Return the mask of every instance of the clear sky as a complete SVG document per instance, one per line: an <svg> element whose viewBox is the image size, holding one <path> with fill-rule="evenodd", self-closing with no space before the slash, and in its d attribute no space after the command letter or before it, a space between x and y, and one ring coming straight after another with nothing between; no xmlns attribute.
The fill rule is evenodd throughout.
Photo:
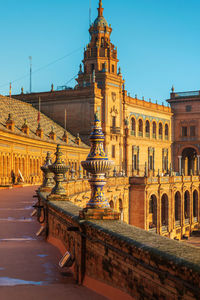
<svg viewBox="0 0 200 300"><path fill-rule="evenodd" d="M126 89L133 97L136 93L139 98L157 100L161 102L168 98L173 83L176 91L200 90L200 19L199 15L200 9L200 0L194 0L103 0L104 16L113 29L111 39L118 49L118 56L123 76L126 81ZM76 81L71 79L77 74L80 62L83 58L83 50L89 40L89 0L0 0L1 7L0 26L1 45L0 50L0 93L4 95L9 93L9 82L12 82L12 93L19 93L22 86L24 87L24 92L29 91L29 56L32 56L33 70L32 91L48 91L53 82L55 87L63 85L74 86ZM92 20L96 19L97 13L98 0L92 0Z"/></svg>

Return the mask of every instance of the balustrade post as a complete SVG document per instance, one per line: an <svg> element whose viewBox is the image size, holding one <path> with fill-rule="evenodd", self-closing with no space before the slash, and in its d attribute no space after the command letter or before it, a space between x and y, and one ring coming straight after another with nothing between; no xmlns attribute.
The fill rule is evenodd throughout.
<svg viewBox="0 0 200 300"><path fill-rule="evenodd" d="M64 175L69 168L70 167L66 166L64 162L61 158L62 158L61 145L57 145L57 150L55 154L56 155L56 159L54 163L55 164L50 165L49 168L55 175L55 179L56 183L55 187L53 188L51 193L48 197L47 199L50 200L57 200L55 201L62 200L67 200L66 192L66 188L63 186L64 176Z"/></svg>
<svg viewBox="0 0 200 300"><path fill-rule="evenodd" d="M106 184L105 173L111 169L113 165L113 161L109 161L104 151L103 147L103 143L105 139L102 130L99 118L96 113L92 132L90 136L91 148L90 152L86 160L81 162L82 166L85 170L91 174L89 181L91 188L91 198L84 209L80 211L79 215L81 219L102 219L119 220L120 214L117 212L115 212L111 209L107 199L105 197L103 189L105 184Z"/></svg>
<svg viewBox="0 0 200 300"><path fill-rule="evenodd" d="M43 182L40 188L40 191L51 191L54 186L55 186L54 178L54 174L51 170L50 172L49 166L51 166L52 165L51 154L50 152L47 152L47 154L46 158L45 163L41 168L42 171L44 176Z"/></svg>

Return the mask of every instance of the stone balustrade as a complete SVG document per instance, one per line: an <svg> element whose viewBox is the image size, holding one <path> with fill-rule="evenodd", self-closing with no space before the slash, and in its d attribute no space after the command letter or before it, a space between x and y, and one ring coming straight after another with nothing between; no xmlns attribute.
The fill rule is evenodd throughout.
<svg viewBox="0 0 200 300"><path fill-rule="evenodd" d="M63 254L69 250L74 261L72 268L74 276L78 283L88 287L107 297L111 296L116 299L123 299L125 300L138 299L199 299L200 281L200 249L191 246L177 241L171 240L153 233L126 224L119 221L110 220L104 221L97 220L89 221L79 220L79 213L80 208L68 201L46 201L44 194L39 193L39 199L47 211L48 218L44 221L48 229L48 233L47 240L57 246Z"/></svg>

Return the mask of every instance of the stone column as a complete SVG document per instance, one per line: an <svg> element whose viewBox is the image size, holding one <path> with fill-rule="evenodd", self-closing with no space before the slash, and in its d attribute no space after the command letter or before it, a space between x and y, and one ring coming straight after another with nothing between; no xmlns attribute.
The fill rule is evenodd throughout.
<svg viewBox="0 0 200 300"><path fill-rule="evenodd" d="M179 172L180 176L182 172L182 164L181 159L182 161L182 156L178 156L179 162Z"/></svg>

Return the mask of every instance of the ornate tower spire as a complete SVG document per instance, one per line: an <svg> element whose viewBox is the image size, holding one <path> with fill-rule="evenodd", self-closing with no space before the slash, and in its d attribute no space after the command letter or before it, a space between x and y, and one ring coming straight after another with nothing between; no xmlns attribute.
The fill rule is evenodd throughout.
<svg viewBox="0 0 200 300"><path fill-rule="evenodd" d="M103 11L104 9L102 7L102 0L99 0L98 14L98 17L102 17L103 15Z"/></svg>

